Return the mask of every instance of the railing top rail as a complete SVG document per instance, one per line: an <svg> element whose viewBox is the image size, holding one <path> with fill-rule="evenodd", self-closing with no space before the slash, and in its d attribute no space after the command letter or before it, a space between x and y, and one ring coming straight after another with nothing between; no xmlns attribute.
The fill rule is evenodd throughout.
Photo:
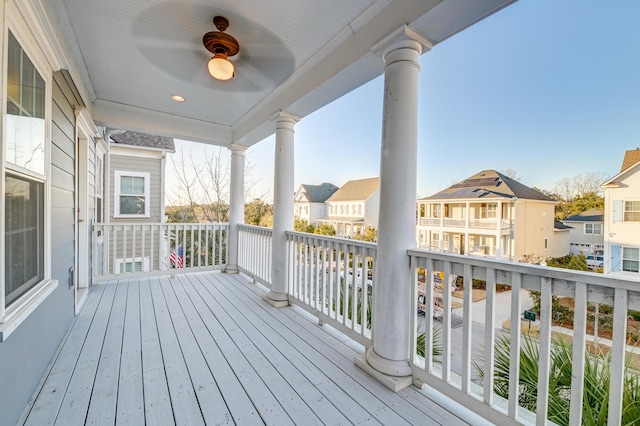
<svg viewBox="0 0 640 426"><path fill-rule="evenodd" d="M375 243L358 240L347 238L337 237L318 234L313 234L301 232L291 231L286 231L287 237L295 236L332 242L343 244L345 243L365 248L372 249L377 249L377 244Z"/></svg>
<svg viewBox="0 0 640 426"><path fill-rule="evenodd" d="M262 226L247 224L238 224L239 229L240 228L253 229L257 230L266 231L264 230L272 231L272 228Z"/></svg>
<svg viewBox="0 0 640 426"><path fill-rule="evenodd" d="M510 261L474 257L470 256L416 249L409 249L407 252L409 256L424 257L428 257L435 260L448 261L479 267L489 267L502 271L551 278L557 281L580 282L610 288L621 288L634 291L640 291L640 281L612 275L606 275L590 272L564 269L530 264Z"/></svg>
<svg viewBox="0 0 640 426"><path fill-rule="evenodd" d="M101 222L97 222L92 225L105 227L112 226L137 226L141 225L150 226L200 226L226 226L230 224L227 222L214 222L198 223L194 222L190 223L159 222L111 222L107 223Z"/></svg>

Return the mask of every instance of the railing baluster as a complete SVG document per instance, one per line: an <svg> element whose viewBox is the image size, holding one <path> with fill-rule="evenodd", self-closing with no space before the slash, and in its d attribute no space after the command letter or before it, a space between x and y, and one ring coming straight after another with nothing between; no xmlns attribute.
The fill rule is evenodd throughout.
<svg viewBox="0 0 640 426"><path fill-rule="evenodd" d="M492 405L493 403L495 346L495 306L496 276L495 269L491 268L486 268L486 284L485 327L484 357L483 394L483 400L486 405Z"/></svg>
<svg viewBox="0 0 640 426"><path fill-rule="evenodd" d="M540 320L540 335L538 385L537 403L536 424L546 424L548 413L549 377L550 365L552 306L552 282L551 278L545 277L541 277L541 297Z"/></svg>
<svg viewBox="0 0 640 426"><path fill-rule="evenodd" d="M472 338L472 323L473 319L472 314L472 301L473 289L472 268L470 264L465 264L463 281L464 285L463 302L463 349L462 380L462 390L467 393L469 393L471 388L471 360Z"/></svg>
<svg viewBox="0 0 640 426"><path fill-rule="evenodd" d="M570 426L580 426L582 422L584 382L585 355L587 316L587 284L580 282L576 282L573 327L574 332L573 341L573 367L571 388L570 411L569 422Z"/></svg>
<svg viewBox="0 0 640 426"><path fill-rule="evenodd" d="M611 351L610 391L609 398L608 425L618 425L622 416L623 390L625 371L625 358L627 338L628 298L628 293L626 289L616 288L614 293L613 334L613 339Z"/></svg>
<svg viewBox="0 0 640 426"><path fill-rule="evenodd" d="M511 321L510 344L509 384L509 392L508 413L509 417L516 419L518 414L519 390L520 347L521 338L520 325L521 299L522 275L518 273L513 273L511 281L511 313L510 317Z"/></svg>
<svg viewBox="0 0 640 426"><path fill-rule="evenodd" d="M443 315L442 319L443 329L443 343L442 366L442 380L448 383L451 379L451 312L451 262L445 260L444 265L444 272L442 287Z"/></svg>
<svg viewBox="0 0 640 426"><path fill-rule="evenodd" d="M426 309L425 316L425 370L429 373L433 373L433 335L434 325L433 321L434 309L434 283L433 279L434 275L434 262L432 258L428 258L427 261L425 271L425 305Z"/></svg>

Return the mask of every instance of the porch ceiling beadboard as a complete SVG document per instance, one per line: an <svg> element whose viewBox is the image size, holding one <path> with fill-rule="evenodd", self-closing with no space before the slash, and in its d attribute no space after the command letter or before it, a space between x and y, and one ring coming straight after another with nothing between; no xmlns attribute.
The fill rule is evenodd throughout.
<svg viewBox="0 0 640 426"><path fill-rule="evenodd" d="M83 76L94 117L100 124L225 146L234 143L250 146L273 132L269 119L276 111L283 110L303 117L381 74L384 66L377 50L385 47L384 40L408 24L430 47L507 5L514 0L351 0L301 1L229 0L215 1L193 0L155 1L103 0L64 0L53 7L60 17L52 22L67 39L68 49L76 64L75 74ZM202 34L215 29L211 19L218 14L224 16L231 22L226 32L236 38L240 45L240 53L231 59L236 67L236 77L229 81L216 81L208 75L206 64L211 55L202 44ZM178 93L187 100L179 104L170 98Z"/></svg>

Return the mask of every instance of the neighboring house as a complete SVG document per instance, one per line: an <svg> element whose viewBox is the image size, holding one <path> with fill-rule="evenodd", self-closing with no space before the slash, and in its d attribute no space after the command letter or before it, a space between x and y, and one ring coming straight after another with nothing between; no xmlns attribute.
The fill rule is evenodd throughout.
<svg viewBox="0 0 640 426"><path fill-rule="evenodd" d="M165 176L166 154L175 152L173 138L128 131L127 132L111 134L109 164L109 194L108 221L113 224L121 223L134 224L156 223L165 222ZM135 256L133 244L142 244L140 233L136 240L129 239L126 248L119 244L115 265L111 265L111 272L116 274L128 272L147 271L150 267L163 269L163 265L157 264L167 257L167 245L158 244L158 252L153 256L155 265L150 265L151 258ZM147 244L151 244L151 235L146 235Z"/></svg>
<svg viewBox="0 0 640 426"><path fill-rule="evenodd" d="M554 223L554 207L557 201L494 170L484 170L440 192L417 201L417 218L416 237L418 247L453 253L486 256L518 261L531 255L544 259L568 254L568 229L557 228Z"/></svg>
<svg viewBox="0 0 640 426"><path fill-rule="evenodd" d="M327 211L327 216L318 220L319 223L327 224L335 228L337 236L348 237L352 237L363 233L367 226L370 226L377 229L378 225L379 195L379 178L369 178L367 179L353 180L348 182L338 190L326 201Z"/></svg>
<svg viewBox="0 0 640 426"><path fill-rule="evenodd" d="M331 183L323 183L320 185L314 185L302 184L296 192L294 198L294 214L296 219L305 220L308 224L317 225L319 220L327 215L327 207L325 203L339 188Z"/></svg>
<svg viewBox="0 0 640 426"><path fill-rule="evenodd" d="M605 192L604 251L604 273L622 274L640 279L640 148L626 151L622 166L619 173L601 185Z"/></svg>
<svg viewBox="0 0 640 426"><path fill-rule="evenodd" d="M569 226L570 252L575 255L582 253L586 256L591 255L597 252L600 253L604 248L604 211L599 209L592 209L565 219L561 221L564 225Z"/></svg>

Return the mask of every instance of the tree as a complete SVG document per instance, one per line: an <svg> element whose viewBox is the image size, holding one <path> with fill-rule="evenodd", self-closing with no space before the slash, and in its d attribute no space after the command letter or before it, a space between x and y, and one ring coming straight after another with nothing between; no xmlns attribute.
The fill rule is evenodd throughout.
<svg viewBox="0 0 640 426"><path fill-rule="evenodd" d="M272 207L259 198L255 198L251 203L245 204L245 223L252 225L262 225L261 221L263 217L270 213L272 214Z"/></svg>
<svg viewBox="0 0 640 426"><path fill-rule="evenodd" d="M601 194L600 184L606 179L606 174L601 172L589 172L587 173L579 174L571 178L566 177L557 182L554 187L554 191L558 194L561 200L567 202L572 200L577 197L582 197L590 193Z"/></svg>
<svg viewBox="0 0 640 426"><path fill-rule="evenodd" d="M377 240L377 230L371 226L367 226L362 234L359 233L353 237L354 240L358 240L370 242L376 242Z"/></svg>
<svg viewBox="0 0 640 426"><path fill-rule="evenodd" d="M195 159L191 156L186 160L183 152L179 147L177 153L170 157L174 173L177 179L177 184L167 188L167 197L169 204L186 208L191 210L189 217L193 218L195 222L201 221L214 222L229 222L230 162L223 154L222 147L212 151L209 147L205 148L203 155ZM245 201L251 199L263 199L266 194L259 196L254 195L255 180L250 179L253 163L246 158L244 174Z"/></svg>
<svg viewBox="0 0 640 426"><path fill-rule="evenodd" d="M519 181L522 179L518 176L517 177L517 173L514 169L508 168L500 171L500 173L514 180Z"/></svg>
<svg viewBox="0 0 640 426"><path fill-rule="evenodd" d="M316 228L314 225L308 223L306 220L302 219L294 219L294 231L298 232L313 233L315 233L314 232Z"/></svg>
<svg viewBox="0 0 640 426"><path fill-rule="evenodd" d="M321 224L314 230L314 234L324 235L331 236L335 236L336 232L335 228L328 224Z"/></svg>

